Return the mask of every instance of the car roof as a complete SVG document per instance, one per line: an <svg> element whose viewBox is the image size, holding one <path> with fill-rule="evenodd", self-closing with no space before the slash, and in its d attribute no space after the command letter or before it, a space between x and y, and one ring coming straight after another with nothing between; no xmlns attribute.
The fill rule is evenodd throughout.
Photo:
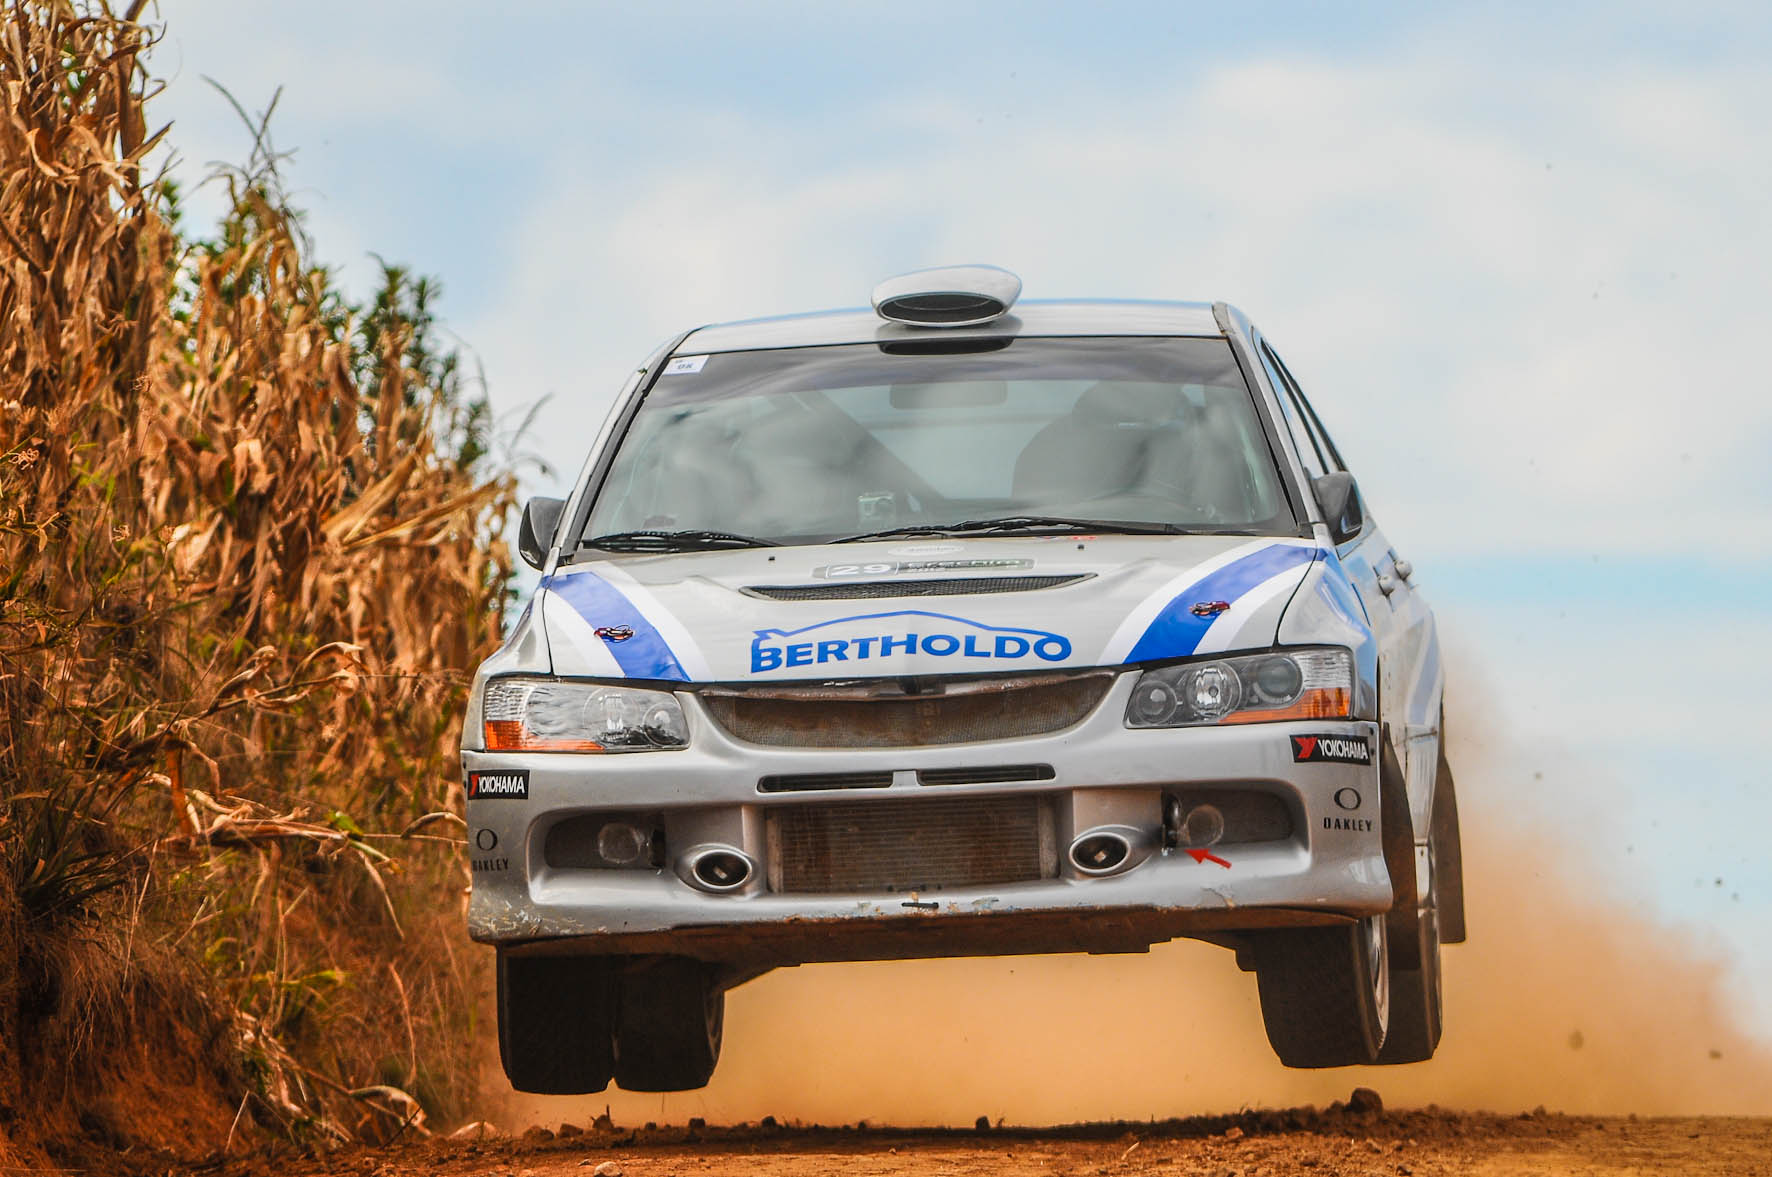
<svg viewBox="0 0 1772 1177"><path fill-rule="evenodd" d="M674 348L675 355L872 342L915 341L925 342L968 337L1039 336L1223 336L1211 303L1123 300L1018 301L1011 312L987 324L962 328L930 328L887 322L870 309L844 309L709 325L692 331Z"/></svg>

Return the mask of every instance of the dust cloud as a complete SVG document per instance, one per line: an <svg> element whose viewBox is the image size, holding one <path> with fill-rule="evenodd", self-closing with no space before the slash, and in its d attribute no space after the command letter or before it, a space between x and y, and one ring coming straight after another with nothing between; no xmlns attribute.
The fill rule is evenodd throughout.
<svg viewBox="0 0 1772 1177"><path fill-rule="evenodd" d="M728 994L723 1062L703 1091L662 1096L619 1092L572 1098L511 1096L493 1062L494 1119L504 1125L587 1123L607 1108L617 1124L754 1121L761 1118L831 1124L969 1125L979 1116L1025 1125L1173 1116L1332 1101L1360 1083L1380 1089L1388 1104L1518 1112L1539 1105L1570 1113L1772 1114L1772 1051L1737 1024L1726 996L1726 963L1704 953L1689 931L1664 925L1604 893L1615 872L1585 860L1579 832L1531 828L1525 789L1491 750L1495 730L1465 709L1449 726L1463 820L1469 942L1444 951L1446 1031L1435 1060L1404 1067L1292 1072L1275 1061L1264 1038L1253 976L1238 972L1230 951L1189 941L1157 946L1147 955L1030 957L806 966L777 971Z"/></svg>

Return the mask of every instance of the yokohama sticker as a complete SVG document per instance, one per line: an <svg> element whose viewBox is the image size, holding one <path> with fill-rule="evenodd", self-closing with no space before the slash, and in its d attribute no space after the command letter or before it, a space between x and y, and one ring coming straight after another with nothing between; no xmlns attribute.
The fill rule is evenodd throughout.
<svg viewBox="0 0 1772 1177"><path fill-rule="evenodd" d="M1329 762L1368 765L1372 764L1372 751L1369 739L1362 735L1323 734L1319 735L1290 735L1292 758L1295 763Z"/></svg>
<svg viewBox="0 0 1772 1177"><path fill-rule="evenodd" d="M467 796L468 800L510 799L527 800L528 794L529 774L527 770L499 770L495 771L472 771L467 776Z"/></svg>

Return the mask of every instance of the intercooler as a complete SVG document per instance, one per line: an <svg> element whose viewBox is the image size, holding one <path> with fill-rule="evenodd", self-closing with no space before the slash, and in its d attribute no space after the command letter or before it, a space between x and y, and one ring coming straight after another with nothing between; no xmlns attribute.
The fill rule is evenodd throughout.
<svg viewBox="0 0 1772 1177"><path fill-rule="evenodd" d="M1033 881L1057 876L1058 859L1051 806L1043 797L1023 796L857 802L775 807L767 816L768 885L776 893L909 893Z"/></svg>

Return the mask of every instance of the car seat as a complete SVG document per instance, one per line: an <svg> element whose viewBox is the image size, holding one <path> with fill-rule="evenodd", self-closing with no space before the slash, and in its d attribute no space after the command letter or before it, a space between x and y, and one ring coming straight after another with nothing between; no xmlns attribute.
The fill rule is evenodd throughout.
<svg viewBox="0 0 1772 1177"><path fill-rule="evenodd" d="M1193 412L1175 385L1103 381L1090 386L1078 398L1070 413L1049 423L1030 440L1016 460L1012 486L1017 499L1033 504L1080 504L1121 494L1175 498L1182 446L1187 433L1182 414Z"/></svg>

